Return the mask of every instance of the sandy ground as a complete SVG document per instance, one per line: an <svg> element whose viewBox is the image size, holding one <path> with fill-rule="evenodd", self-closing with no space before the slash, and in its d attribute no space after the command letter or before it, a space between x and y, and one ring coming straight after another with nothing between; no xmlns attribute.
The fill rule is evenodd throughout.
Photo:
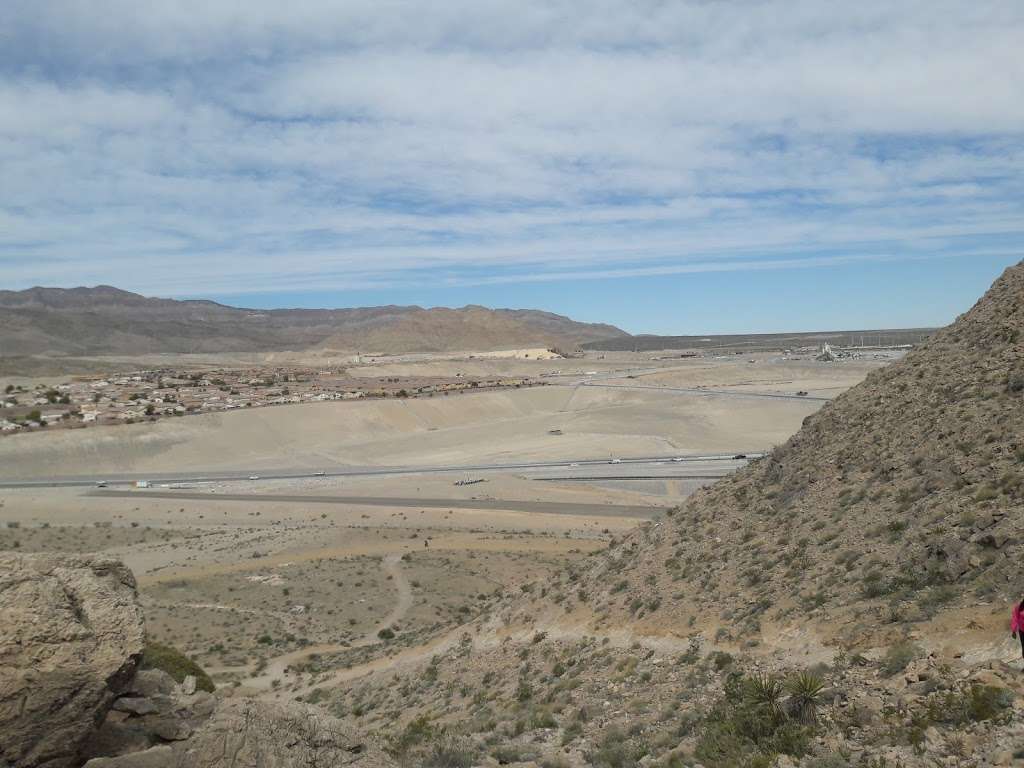
<svg viewBox="0 0 1024 768"><path fill-rule="evenodd" d="M136 574L151 636L183 649L212 671L220 684L245 692L270 692L297 669L338 674L411 656L456 637L456 626L488 612L500 594L546 577L606 546L611 537L638 524L638 515L588 514L585 507L563 509L559 514L517 510L513 501L649 508L651 518L678 502L698 483L681 479L579 482L534 480L522 472L489 472L484 483L455 487L453 474L313 478L200 485L189 497L157 497L142 489L116 498L99 496L90 489L50 488L0 490L0 549L101 551L124 560ZM344 466L421 466L762 450L785 440L822 402L683 395L665 391L581 387L559 383L535 389L406 400L295 405L107 428L22 435L0 441L0 479L113 473ZM803 390L832 396L860 380L872 366L857 364L828 365L765 359L669 361L652 373L650 360L537 360L512 357L488 360L406 359L365 367L369 376L449 373L453 372L598 374L625 386L708 387L787 393ZM359 504L358 496L460 500L453 506ZM344 503L302 501L313 495L347 497ZM509 509L487 508L493 500L509 502Z"/></svg>
<svg viewBox="0 0 1024 768"><path fill-rule="evenodd" d="M582 387L553 385L541 388L406 400L314 403L167 419L151 423L18 435L0 440L0 478L14 479L121 472L168 472L381 465L430 465L670 454L705 451L749 451L766 449L785 440L821 402L712 397L642 389ZM839 365L730 361L697 361L655 374L610 380L620 384L715 387L773 392L809 391L831 397L860 380L871 366L853 363ZM451 363L409 363L420 368ZM558 429L563 433L554 439L549 431ZM497 361L522 366L526 361Z"/></svg>
<svg viewBox="0 0 1024 768"><path fill-rule="evenodd" d="M184 649L216 673L221 683L266 687L283 666L324 652L363 648L380 643L379 630L395 627L395 648L420 643L432 633L477 615L496 594L525 580L540 578L604 546L611 535L636 525L636 518L512 512L499 510L389 508L377 506L228 501L211 498L181 500L147 497L144 491L126 498L102 498L74 489L6 490L0 496L0 549L102 552L124 560L136 574L150 635ZM528 481L508 476L494 486L524 497ZM589 495L596 500L638 500L633 494L595 490ZM260 483L263 491L289 489L294 500L297 483ZM555 489L553 495L580 499L588 495L577 488ZM436 478L423 478L421 493L437 492L442 486Z"/></svg>

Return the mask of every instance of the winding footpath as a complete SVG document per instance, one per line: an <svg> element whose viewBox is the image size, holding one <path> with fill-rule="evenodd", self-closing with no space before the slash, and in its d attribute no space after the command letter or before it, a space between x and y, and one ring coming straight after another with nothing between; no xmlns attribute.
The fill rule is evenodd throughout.
<svg viewBox="0 0 1024 768"><path fill-rule="evenodd" d="M397 601L391 612L371 630L362 637L348 644L325 644L311 645L276 657L270 660L262 673L243 682L246 687L262 691L273 690L273 680L284 682L289 667L303 662L316 655L336 653L380 643L379 632L400 622L412 607L413 603L412 589L401 567L401 553L389 553L382 560L381 566L390 577L397 591Z"/></svg>

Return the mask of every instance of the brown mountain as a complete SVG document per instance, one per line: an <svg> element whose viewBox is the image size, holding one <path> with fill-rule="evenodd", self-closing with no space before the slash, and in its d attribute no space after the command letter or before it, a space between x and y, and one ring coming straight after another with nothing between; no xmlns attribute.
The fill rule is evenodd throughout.
<svg viewBox="0 0 1024 768"><path fill-rule="evenodd" d="M267 351L323 347L338 350L392 353L498 349L531 346L558 346L572 348L587 341L628 334L610 325L580 323L563 316L535 310L489 309L472 305L458 309L395 306L343 309L293 309L257 310L232 307L209 301L181 301L146 297L107 286L91 288L34 288L18 292L0 291L0 356L47 354L65 355Z"/></svg>

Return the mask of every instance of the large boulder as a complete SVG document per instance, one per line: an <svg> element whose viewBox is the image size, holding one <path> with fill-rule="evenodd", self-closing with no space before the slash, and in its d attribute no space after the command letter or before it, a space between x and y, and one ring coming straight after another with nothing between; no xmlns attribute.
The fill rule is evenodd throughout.
<svg viewBox="0 0 1024 768"><path fill-rule="evenodd" d="M22 768L69 768L76 765L81 745L107 713L115 699L128 689L144 646L144 627L133 575L121 562L101 556L0 553L0 761L0 765Z"/></svg>

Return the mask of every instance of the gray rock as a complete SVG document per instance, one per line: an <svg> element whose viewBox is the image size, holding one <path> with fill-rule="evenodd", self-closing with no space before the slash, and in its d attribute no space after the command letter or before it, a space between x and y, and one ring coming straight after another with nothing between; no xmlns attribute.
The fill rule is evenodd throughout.
<svg viewBox="0 0 1024 768"><path fill-rule="evenodd" d="M176 689L177 685L173 678L164 671L156 669L139 670L131 683L127 693L144 697L152 697L158 695L169 695Z"/></svg>
<svg viewBox="0 0 1024 768"><path fill-rule="evenodd" d="M0 667L4 672L0 680L0 763L22 767L70 768L77 765L77 751L118 696L126 691L134 674L144 641L143 621L136 597L136 583L131 573L122 563L100 556L1 553L0 560Z"/></svg>
<svg viewBox="0 0 1024 768"><path fill-rule="evenodd" d="M108 758L98 758L90 760L85 764L87 768L174 768L177 764L175 754L169 746L156 746L144 751Z"/></svg>
<svg viewBox="0 0 1024 768"><path fill-rule="evenodd" d="M392 761L338 721L315 708L298 705L278 705L247 700L221 702L212 717L186 741L176 743L173 747L178 758L175 768L310 768L316 766L340 766L357 765L361 768L375 768L393 765Z"/></svg>
<svg viewBox="0 0 1024 768"><path fill-rule="evenodd" d="M214 710L217 703L216 697L209 693L204 691L199 691L191 696L184 699L179 698L180 705L184 707L190 716L194 718L207 718Z"/></svg>
<svg viewBox="0 0 1024 768"><path fill-rule="evenodd" d="M91 757L98 756L113 757L146 750L154 744L153 734L147 729L139 727L139 723L117 718L116 713L112 712L94 734L90 736L80 753L82 759L87 760Z"/></svg>
<svg viewBox="0 0 1024 768"><path fill-rule="evenodd" d="M298 705L276 705L245 700L223 702L206 692L184 693L194 686L177 687L162 673L135 673L145 637L132 574L121 563L101 557L0 554L0 696L0 766L23 768L101 768L315 768L356 765L360 768L389 768L395 764L380 751L321 710Z"/></svg>
<svg viewBox="0 0 1024 768"><path fill-rule="evenodd" d="M164 741L176 741L186 739L191 736L194 731L190 725L185 721L181 719L172 717L155 718L146 724L153 735Z"/></svg>
<svg viewBox="0 0 1024 768"><path fill-rule="evenodd" d="M186 675L181 685L181 692L187 695L195 694L196 689L196 677L193 675Z"/></svg>
<svg viewBox="0 0 1024 768"><path fill-rule="evenodd" d="M85 764L86 768L314 768L318 766L357 766L361 768L389 768L395 764L379 750L366 742L333 718L314 708L297 705L278 705L246 700L220 702L213 714L186 738L139 752L91 759Z"/></svg>
<svg viewBox="0 0 1024 768"><path fill-rule="evenodd" d="M113 705L113 709L121 712L125 712L137 715L143 715L155 713L160 711L160 707L152 699L141 697L123 697L114 701Z"/></svg>

